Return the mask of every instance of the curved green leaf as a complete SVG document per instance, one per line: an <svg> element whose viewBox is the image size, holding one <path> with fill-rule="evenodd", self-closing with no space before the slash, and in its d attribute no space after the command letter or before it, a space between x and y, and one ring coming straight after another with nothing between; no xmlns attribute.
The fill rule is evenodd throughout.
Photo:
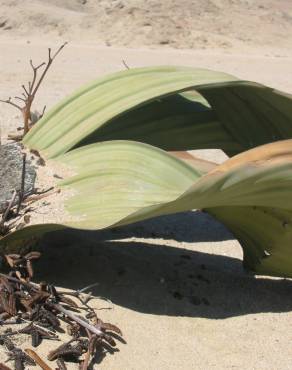
<svg viewBox="0 0 292 370"><path fill-rule="evenodd" d="M24 139L26 145L42 152L44 157L51 158L56 157L77 147L100 141L122 139L140 141L168 150L183 150L209 148L220 148L230 156L262 144L292 137L292 111L291 96L252 82L241 81L232 76L223 73L206 70L183 67L152 67L127 70L104 77L82 88L56 106L37 123Z"/></svg>
<svg viewBox="0 0 292 370"><path fill-rule="evenodd" d="M153 217L195 209L204 209L228 226L241 243L244 251L244 263L247 268L259 273L292 277L292 139L259 147L232 158L203 176L192 167L161 150L142 143L118 141L99 143L77 149L59 157L57 161L74 169L77 174L60 183L61 188L75 191L65 202L67 211L79 220L73 222L64 220L63 225L36 225L17 231L1 241L2 244L8 244L36 233L63 227L71 227L94 230L127 224Z"/></svg>

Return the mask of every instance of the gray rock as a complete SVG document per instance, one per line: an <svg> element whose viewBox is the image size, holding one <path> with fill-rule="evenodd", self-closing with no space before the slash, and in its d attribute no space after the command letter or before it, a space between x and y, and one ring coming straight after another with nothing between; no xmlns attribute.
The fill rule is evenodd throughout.
<svg viewBox="0 0 292 370"><path fill-rule="evenodd" d="M21 179L22 173L23 159L21 151L21 145L17 143L12 143L10 144L0 145L0 212L3 212L7 206L7 204L11 198L14 190L19 191L21 186ZM33 190L36 176L35 168L26 160L25 192L26 194L31 192Z"/></svg>

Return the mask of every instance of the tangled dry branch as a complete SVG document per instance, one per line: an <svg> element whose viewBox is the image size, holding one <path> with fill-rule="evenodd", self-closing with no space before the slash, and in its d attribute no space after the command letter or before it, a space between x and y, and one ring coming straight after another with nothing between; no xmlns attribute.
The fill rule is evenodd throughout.
<svg viewBox="0 0 292 370"><path fill-rule="evenodd" d="M58 367L66 370L66 361L78 361L82 370L88 369L95 360L98 351L113 349L116 345L115 339L122 339L122 332L118 327L112 324L103 322L97 315L94 309L88 305L88 299L85 304L83 295L80 291L72 292L60 292L53 285L42 282L38 284L32 282L34 271L32 262L40 258L40 253L35 251L24 255L14 254L5 255L4 257L10 269L9 275L0 274L0 325L10 326L0 336L0 345L5 346L8 351L7 361L14 361L15 369L24 369L24 365L32 365L36 363L43 369L52 369L34 350L28 348L24 351L16 346L12 340L14 336L21 334L30 335L32 347L38 347L43 340L59 340L58 333L64 331L61 325L62 321L67 323L67 331L71 338L67 343L63 343L47 354L47 361L58 361ZM24 324L25 326L16 330L11 329L14 324ZM68 296L71 295L75 296L82 306ZM85 316L80 316L81 309Z"/></svg>

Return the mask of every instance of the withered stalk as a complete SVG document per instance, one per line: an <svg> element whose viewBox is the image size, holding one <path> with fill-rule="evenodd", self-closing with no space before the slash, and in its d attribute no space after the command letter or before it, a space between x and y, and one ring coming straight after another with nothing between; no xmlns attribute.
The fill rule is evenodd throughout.
<svg viewBox="0 0 292 370"><path fill-rule="evenodd" d="M3 229L4 229L4 225L7 219L9 213L14 204L17 195L17 191L15 189L12 196L12 197L2 217L0 224L0 234Z"/></svg>
<svg viewBox="0 0 292 370"><path fill-rule="evenodd" d="M32 359L44 370L52 370L52 368L46 364L44 360L34 351L31 349L25 349L26 354Z"/></svg>
<svg viewBox="0 0 292 370"><path fill-rule="evenodd" d="M89 363L91 356L91 351L92 353L90 346L91 348L90 343L92 339L92 333L87 329L85 329L87 333L89 339L89 343L87 351L85 354L85 355L81 368L81 370L87 370L88 368Z"/></svg>
<svg viewBox="0 0 292 370"><path fill-rule="evenodd" d="M76 322L80 325L89 330L91 333L96 334L100 336L104 336L104 334L102 331L91 325L84 320L79 317L74 315L74 314L63 307L61 305L57 304L50 303L49 305L56 310L64 314L71 319Z"/></svg>
<svg viewBox="0 0 292 370"><path fill-rule="evenodd" d="M5 100L0 100L0 102L6 103L14 107L19 110L22 114L23 118L23 136L29 131L31 120L32 122L31 108L37 92L49 69L55 59L62 49L66 46L67 42L65 42L55 53L53 56L51 52L51 48L48 49L48 61L42 63L35 67L31 59L30 61L30 65L32 69L33 73L32 81L29 81L28 86L22 85L23 92L21 96L15 96L15 99L22 101L24 104L23 106L19 105L12 101L11 97ZM37 80L39 68L45 67L39 78ZM42 117L45 111L46 107L44 107L42 113L40 117ZM14 139L19 139L19 137L15 136Z"/></svg>
<svg viewBox="0 0 292 370"><path fill-rule="evenodd" d="M127 63L123 58L122 61L122 62L124 66L128 71L130 68Z"/></svg>
<svg viewBox="0 0 292 370"><path fill-rule="evenodd" d="M33 323L33 325L37 328L38 328L47 333L50 335L52 335L56 337L53 339L58 340L59 340L58 336L56 336L56 333L42 326L37 325L39 324ZM31 322L27 320L26 320L23 318L21 318L22 321L27 323L30 324L31 324Z"/></svg>

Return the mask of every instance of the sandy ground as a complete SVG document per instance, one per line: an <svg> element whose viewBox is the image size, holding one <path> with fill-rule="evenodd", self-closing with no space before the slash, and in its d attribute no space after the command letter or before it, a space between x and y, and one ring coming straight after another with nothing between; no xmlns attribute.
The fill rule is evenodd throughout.
<svg viewBox="0 0 292 370"><path fill-rule="evenodd" d="M292 41L292 5L291 0L131 0L0 0L0 34L16 37L31 37L34 33L48 39L52 37L65 37L71 40L93 41L103 45L114 46L140 47L144 46L158 48L201 49L219 48L235 50L239 45L242 49L264 45L275 48L286 48L290 46Z"/></svg>
<svg viewBox="0 0 292 370"><path fill-rule="evenodd" d="M104 370L123 369L147 370L188 369L292 370L292 281L252 276L243 271L241 263L242 254L239 244L225 228L202 212L189 212L145 222L121 229L96 233L72 232L55 233L44 238L40 246L43 251L43 258L37 266L37 279L51 281L59 286L76 289L98 281L94 294L105 297L113 301L113 310L100 310L100 317L118 325L122 329L127 344L118 344L119 351L112 355L108 354L96 367ZM245 79L255 80L292 93L292 50L284 47L290 36L282 32L282 45L275 36L270 43L263 43L257 48L247 43L243 45L233 34L232 48L223 48L218 44L212 44L212 49L180 50L162 49L148 50L141 40L139 49L133 49L107 47L97 40L85 40L72 41L56 61L40 91L34 108L41 110L43 105L51 106L61 98L82 84L102 74L122 69L122 59L126 60L130 67L160 64L176 64L205 67L228 72ZM9 29L0 33L0 97L5 98L19 93L21 84L27 81L31 73L28 62L31 57L37 64L45 59L47 47L61 45L61 35L48 33L46 38L40 38L23 23L13 32ZM6 105L1 105L0 120L2 139L19 124L20 117L17 111ZM198 151L198 155L208 159L222 161L225 156L215 151ZM17 16L24 6L15 1ZM97 299L96 306L102 308L109 305ZM5 10L12 1L0 1ZM57 1L43 1L52 7ZM257 2L245 1L252 7ZM72 1L74 7L82 2ZM278 1L282 5L290 2ZM46 344L41 349L42 354L45 350Z"/></svg>

